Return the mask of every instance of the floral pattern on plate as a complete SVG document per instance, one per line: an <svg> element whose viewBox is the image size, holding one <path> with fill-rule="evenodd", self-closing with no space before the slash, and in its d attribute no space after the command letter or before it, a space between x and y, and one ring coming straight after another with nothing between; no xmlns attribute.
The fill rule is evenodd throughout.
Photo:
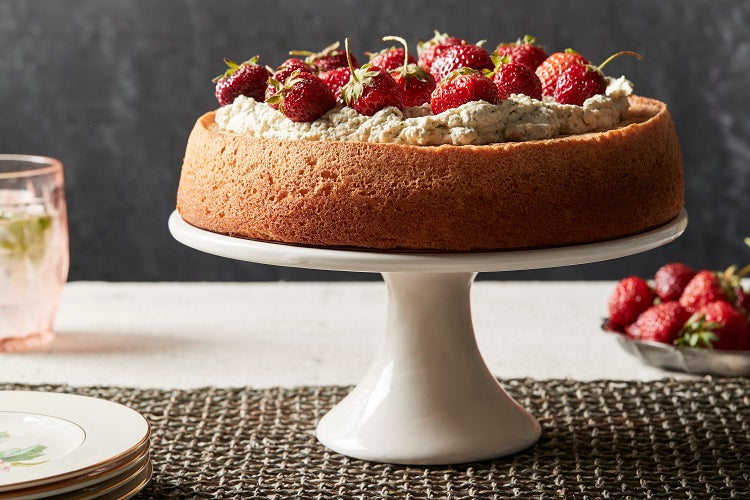
<svg viewBox="0 0 750 500"><path fill-rule="evenodd" d="M49 460L45 460L34 462L28 462L45 456L46 445L37 444L24 448L14 448L4 449L0 448L0 472L9 472L12 467L28 467L43 464ZM0 431L0 444L10 437L10 433L6 431Z"/></svg>

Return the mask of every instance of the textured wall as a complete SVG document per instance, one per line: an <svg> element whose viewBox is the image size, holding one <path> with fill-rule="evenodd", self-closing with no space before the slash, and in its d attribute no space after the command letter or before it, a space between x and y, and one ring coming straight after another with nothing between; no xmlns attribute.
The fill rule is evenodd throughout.
<svg viewBox="0 0 750 500"><path fill-rule="evenodd" d="M319 48L348 34L357 53L382 47L381 35L402 34L410 41L429 36L435 27L471 40L486 38L491 44L527 33L535 34L549 50L573 46L596 62L621 49L637 50L647 57L641 62L623 59L613 64L609 71L626 73L635 83L637 92L669 103L685 153L687 207L691 218L687 232L678 242L647 254L605 263L563 269L514 273L513 278L597 279L618 277L630 273L651 273L663 261L680 259L697 266L719 267L750 260L750 251L742 246L741 236L750 234L750 98L750 2L677 0L653 1L427 1L288 1L81 0L1 0L0 9L0 151L43 154L61 158L66 165L72 252L71 279L132 280L204 280L355 279L369 276L285 269L230 261L201 254L174 242L165 227L172 209L186 137L196 117L216 105L209 79L221 72L223 55L239 60L260 53L262 61L276 66L291 48Z"/></svg>

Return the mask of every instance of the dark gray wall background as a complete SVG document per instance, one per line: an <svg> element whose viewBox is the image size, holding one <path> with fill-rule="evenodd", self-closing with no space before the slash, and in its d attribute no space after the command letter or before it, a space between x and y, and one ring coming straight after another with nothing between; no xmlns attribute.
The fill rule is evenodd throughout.
<svg viewBox="0 0 750 500"><path fill-rule="evenodd" d="M167 231L166 220L173 207L181 160L187 136L197 116L216 106L210 79L222 71L222 56L239 60L261 53L261 61L276 66L291 48L319 48L348 35L356 53L382 48L381 36L399 33L412 42L437 28L471 40L488 39L490 45L531 32L551 51L572 46L596 62L623 48L646 55L642 63L623 58L608 70L629 75L638 93L667 101L675 121L684 152L689 229L677 243L642 255L605 263L549 270L490 275L484 277L526 279L614 279L631 273L650 274L665 261L682 260L696 266L716 268L750 261L750 252L740 240L750 233L750 28L750 3L737 1L653 0L629 1L420 1L290 0L286 1L88 0L0 0L0 151L56 156L65 162L70 221L73 280L210 280L365 279L375 276L287 269L230 261L199 253L175 243Z"/></svg>

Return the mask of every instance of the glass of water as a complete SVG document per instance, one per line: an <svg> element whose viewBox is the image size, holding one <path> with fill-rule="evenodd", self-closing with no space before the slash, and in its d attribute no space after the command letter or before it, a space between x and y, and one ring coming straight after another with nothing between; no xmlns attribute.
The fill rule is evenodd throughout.
<svg viewBox="0 0 750 500"><path fill-rule="evenodd" d="M36 156L0 154L0 352L21 351L36 348L49 342L54 338L53 323L69 264L67 218L63 179L63 164L55 159Z"/></svg>

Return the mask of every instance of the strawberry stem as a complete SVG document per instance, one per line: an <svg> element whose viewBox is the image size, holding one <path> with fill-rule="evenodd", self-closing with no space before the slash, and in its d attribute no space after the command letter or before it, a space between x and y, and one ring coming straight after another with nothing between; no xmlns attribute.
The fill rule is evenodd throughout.
<svg viewBox="0 0 750 500"><path fill-rule="evenodd" d="M386 36L381 39L384 41L397 41L403 45L405 54L404 59L403 71L405 75L407 71L408 61L408 45L405 39L401 37L395 36Z"/></svg>
<svg viewBox="0 0 750 500"><path fill-rule="evenodd" d="M599 65L596 69L601 72L604 67L613 60L618 57L624 55L629 55L635 57L639 60L643 60L643 56L637 53L630 51L622 51L612 55Z"/></svg>
<svg viewBox="0 0 750 500"><path fill-rule="evenodd" d="M359 80L356 75L355 70L352 63L349 46L349 41L348 37L346 38L345 39L345 50L348 66L350 70L351 76L351 77L355 82L359 82Z"/></svg>

